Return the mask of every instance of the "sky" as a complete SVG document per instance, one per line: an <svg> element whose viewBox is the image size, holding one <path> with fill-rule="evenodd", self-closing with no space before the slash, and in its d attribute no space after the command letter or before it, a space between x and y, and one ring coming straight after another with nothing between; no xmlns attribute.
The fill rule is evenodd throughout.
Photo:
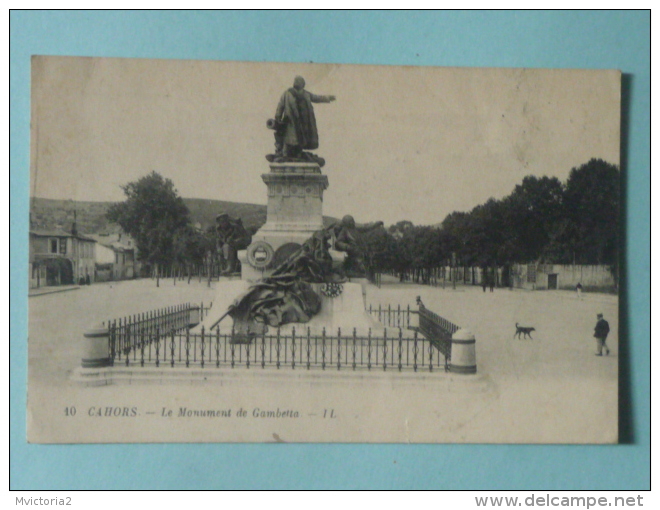
<svg viewBox="0 0 660 510"><path fill-rule="evenodd" d="M565 182L571 169L597 157L619 165L620 137L620 75L618 71L339 65L335 64L291 64L68 57L32 57L31 195L46 198L101 201L123 201L121 186L154 170L173 181L181 196L266 204L266 187L260 176L270 170L264 156L273 151L273 132L265 128L283 91L292 85L294 76L302 74L311 93L337 96L334 103L314 105L321 144L315 153L325 158L329 186L324 195L324 214L337 217L352 213L358 222L409 220L416 224L439 224L451 211L467 211L491 197L504 198L526 175L555 176Z"/></svg>

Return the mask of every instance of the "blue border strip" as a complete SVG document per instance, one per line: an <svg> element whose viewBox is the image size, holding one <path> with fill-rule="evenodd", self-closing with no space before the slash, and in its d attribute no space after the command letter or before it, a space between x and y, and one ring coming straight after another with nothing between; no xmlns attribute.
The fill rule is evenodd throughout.
<svg viewBox="0 0 660 510"><path fill-rule="evenodd" d="M14 489L256 489L500 489L650 489L650 84L650 11L523 11L377 12L308 11L302 12L56 11L10 11L10 355L11 382L10 393L10 487ZM28 445L25 438L27 361L27 288L29 180L30 55L37 54L153 58L456 66L590 68L620 68L628 77L628 138L624 146L627 165L627 227L629 288L626 293L629 337L629 387L623 391L632 419L623 421L630 444L610 446L455 445L258 445L254 444L172 445Z"/></svg>

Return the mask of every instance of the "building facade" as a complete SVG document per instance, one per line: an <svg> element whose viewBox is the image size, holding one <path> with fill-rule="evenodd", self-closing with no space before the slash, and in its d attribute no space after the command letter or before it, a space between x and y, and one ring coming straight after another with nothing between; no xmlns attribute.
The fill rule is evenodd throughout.
<svg viewBox="0 0 660 510"><path fill-rule="evenodd" d="M96 241L89 237L77 233L74 228L72 234L59 229L45 230L34 229L29 231L29 266L30 276L29 280L30 288L49 286L67 285L93 282L95 273L95 256Z"/></svg>
<svg viewBox="0 0 660 510"><path fill-rule="evenodd" d="M572 290L580 283L586 289L601 291L617 291L617 279L611 266L605 265L585 265L537 264L514 264L512 269L513 287L535 290L553 290L557 289Z"/></svg>
<svg viewBox="0 0 660 510"><path fill-rule="evenodd" d="M130 236L121 233L119 234L99 234L92 236L97 242L97 257L96 261L97 277L97 281L113 281L131 279L135 278L139 273L139 264L137 261L137 251L134 242Z"/></svg>

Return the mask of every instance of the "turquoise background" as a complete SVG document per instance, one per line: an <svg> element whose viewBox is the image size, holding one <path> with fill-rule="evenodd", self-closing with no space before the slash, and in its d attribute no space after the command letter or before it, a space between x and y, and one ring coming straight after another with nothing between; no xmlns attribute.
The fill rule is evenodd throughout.
<svg viewBox="0 0 660 510"><path fill-rule="evenodd" d="M333 11L281 12L145 12L11 11L10 16L10 370L10 486L14 489L283 489L650 489L650 12L640 11L349 12ZM462 445L283 445L279 444L113 445L27 445L25 433L27 334L30 59L31 54L154 58L455 66L579 68L616 68L624 71L623 160L627 206L625 225L628 258L623 265L629 284L622 290L623 338L629 336L629 344L621 343L621 427L623 444L611 446Z"/></svg>

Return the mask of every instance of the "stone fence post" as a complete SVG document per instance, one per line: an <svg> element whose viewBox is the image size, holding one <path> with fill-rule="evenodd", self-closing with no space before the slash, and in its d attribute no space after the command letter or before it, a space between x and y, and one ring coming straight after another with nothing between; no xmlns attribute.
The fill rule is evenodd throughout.
<svg viewBox="0 0 660 510"><path fill-rule="evenodd" d="M450 371L454 373L465 374L474 374L477 372L475 347L476 343L475 337L473 333L467 329L459 329L452 335L451 358Z"/></svg>
<svg viewBox="0 0 660 510"><path fill-rule="evenodd" d="M82 364L82 368L95 368L111 366L112 362L109 351L109 328L100 324L85 331L84 336Z"/></svg>
<svg viewBox="0 0 660 510"><path fill-rule="evenodd" d="M198 325L201 321L201 311L199 306L192 306L189 310L188 328L192 328Z"/></svg>

